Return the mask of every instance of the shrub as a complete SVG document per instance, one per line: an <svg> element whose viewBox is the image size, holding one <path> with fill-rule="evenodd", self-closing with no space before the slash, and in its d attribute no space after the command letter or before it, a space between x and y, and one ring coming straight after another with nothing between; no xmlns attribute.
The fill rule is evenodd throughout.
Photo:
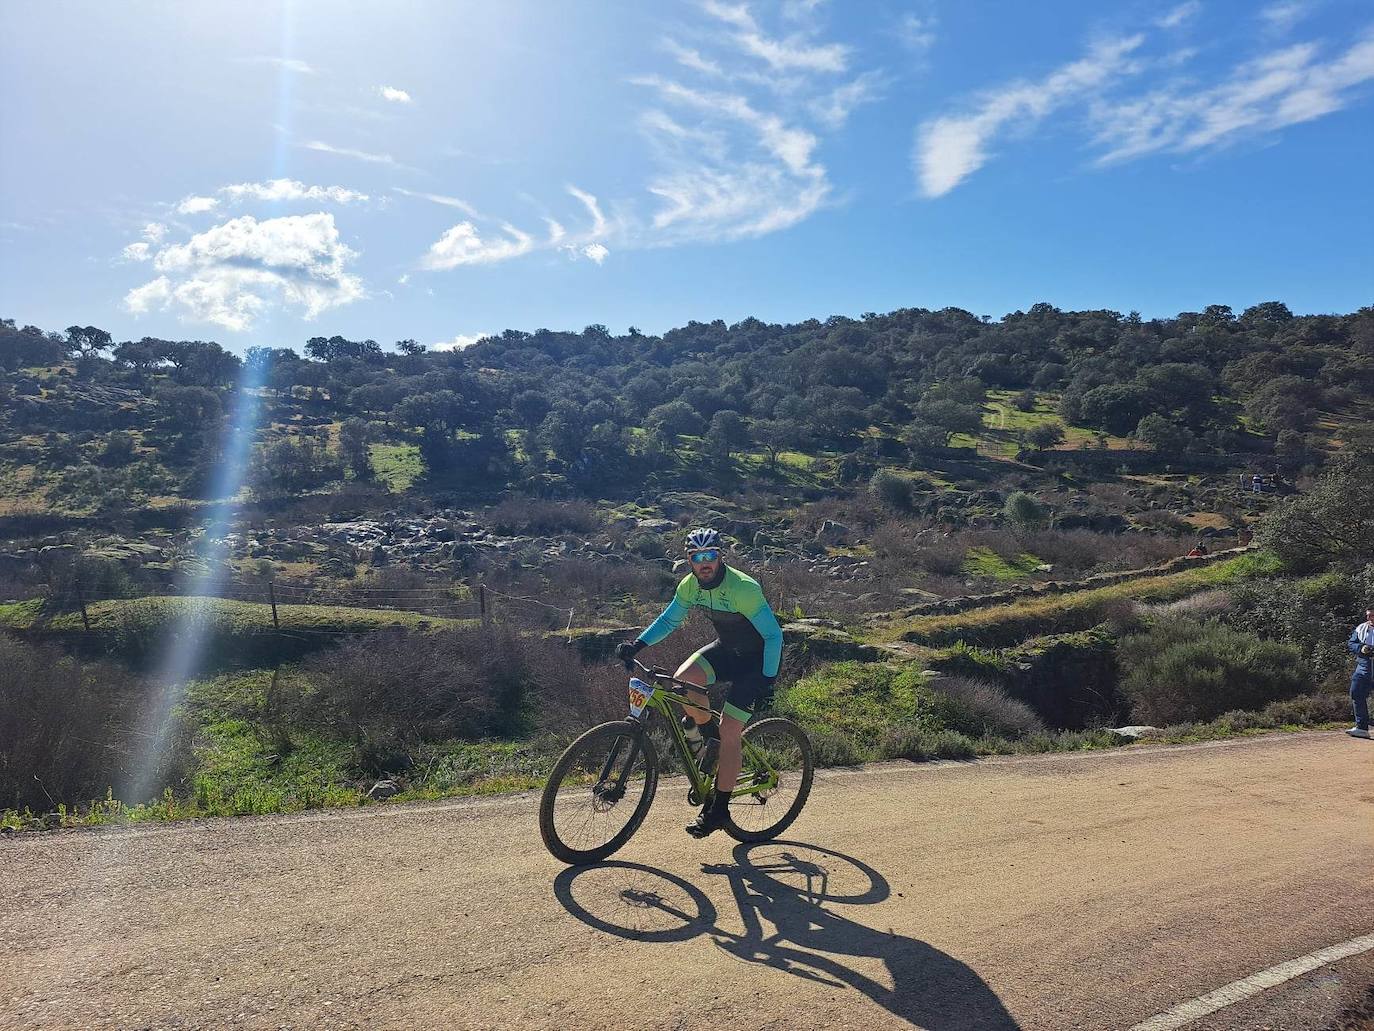
<svg viewBox="0 0 1374 1031"><path fill-rule="evenodd" d="M953 730L946 730L931 732L908 726L892 727L879 740L878 753L881 758L920 761L939 759L950 759L965 760L974 758L978 753L978 745L964 734Z"/></svg>
<svg viewBox="0 0 1374 1031"><path fill-rule="evenodd" d="M1009 696L1003 688L987 681L958 676L947 676L933 681L932 688L945 700L938 710L942 721L947 728L975 737L987 736L1017 739L1046 731L1045 724L1028 705Z"/></svg>
<svg viewBox="0 0 1374 1031"><path fill-rule="evenodd" d="M1043 525L1047 515L1045 507L1024 491L1015 491L1007 498L1002 513L1005 520L1013 526L1029 529Z"/></svg>
<svg viewBox="0 0 1374 1031"><path fill-rule="evenodd" d="M175 724L161 755L146 756L150 720L156 719L157 694L146 681L109 662L82 663L51 646L32 646L0 635L0 808L29 808L44 810L105 796L112 787L118 797L125 797L136 775L149 774L148 781L161 784L174 776L186 759L185 743Z"/></svg>
<svg viewBox="0 0 1374 1031"><path fill-rule="evenodd" d="M1135 722L1159 725L1206 720L1233 709L1257 709L1274 700L1300 694L1309 684L1299 648L1259 637L1255 633L1232 630L1214 621L1200 622L1176 619L1162 621L1149 631L1122 639L1119 658L1124 672L1120 687Z"/></svg>
<svg viewBox="0 0 1374 1031"><path fill-rule="evenodd" d="M356 765L374 774L404 763L409 751L419 743L455 739L469 740L514 736L529 729L527 704L536 694L555 707L542 715L555 720L562 705L580 700L586 685L564 646L493 625L425 634L396 629L348 640L332 651L310 659L301 669L305 685L295 700L298 721L354 742Z"/></svg>
<svg viewBox="0 0 1374 1031"><path fill-rule="evenodd" d="M911 481L907 478L888 469L879 469L869 481L869 489L873 496L884 504L901 511L910 510L913 500L913 489Z"/></svg>
<svg viewBox="0 0 1374 1031"><path fill-rule="evenodd" d="M487 519L494 528L504 533L522 533L546 535L567 532L586 534L595 533L602 526L602 517L595 506L588 502L577 500L564 502L515 496L508 498L487 512Z"/></svg>

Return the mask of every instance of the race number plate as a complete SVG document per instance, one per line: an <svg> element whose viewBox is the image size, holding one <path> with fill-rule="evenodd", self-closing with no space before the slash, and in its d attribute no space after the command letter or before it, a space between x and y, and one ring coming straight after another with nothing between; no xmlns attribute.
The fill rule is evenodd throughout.
<svg viewBox="0 0 1374 1031"><path fill-rule="evenodd" d="M636 678L632 678L629 683L628 696L629 712L632 717L639 717L644 710L655 691L654 687Z"/></svg>

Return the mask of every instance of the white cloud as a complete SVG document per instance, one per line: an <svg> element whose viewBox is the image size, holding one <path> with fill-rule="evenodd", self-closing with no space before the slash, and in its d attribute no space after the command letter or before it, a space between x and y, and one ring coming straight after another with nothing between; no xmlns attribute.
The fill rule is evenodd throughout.
<svg viewBox="0 0 1374 1031"><path fill-rule="evenodd" d="M695 0L709 23L675 30L675 36L659 41L685 80L649 75L629 80L654 92L653 99L638 116L638 126L651 147L655 168L643 187L648 199L600 196L577 185L565 189L583 210L569 219L566 209L546 210L537 198L522 198L534 205L548 231L536 233L482 215L460 199L396 190L459 208L468 218L447 229L417 264L422 269L437 270L506 260L536 251L559 251L570 259L603 263L614 249L727 241L781 230L808 217L829 200L833 189L819 157L819 129L839 130L858 106L876 99L886 77L875 71L856 71L844 81L833 78L850 66L851 48L819 37L816 28L825 0L786 0L773 14L787 20L786 31L769 32L746 4L729 0ZM929 4L932 0L908 0L908 4Z"/></svg>
<svg viewBox="0 0 1374 1031"><path fill-rule="evenodd" d="M478 212L471 205L459 198L438 194L410 190L394 186L391 191L406 196L427 200L433 203L457 209L474 218L479 218Z"/></svg>
<svg viewBox="0 0 1374 1031"><path fill-rule="evenodd" d="M406 90L384 85L376 87L377 93L384 99L391 102L402 103L407 104L412 103L412 97Z"/></svg>
<svg viewBox="0 0 1374 1031"><path fill-rule="evenodd" d="M188 196L180 201L176 209L177 213L185 215L190 214L198 214L210 211L217 207L219 202L216 198L205 196Z"/></svg>
<svg viewBox="0 0 1374 1031"><path fill-rule="evenodd" d="M918 131L912 157L922 194L932 198L944 195L988 161L990 142L1007 128L1026 131L1063 104L1098 89L1114 78L1139 69L1128 57L1144 40L1142 35L1103 41L1091 47L1088 56L1063 66L1036 83L1013 83L986 94L975 112L967 115L943 116L925 123Z"/></svg>
<svg viewBox="0 0 1374 1031"><path fill-rule="evenodd" d="M1155 24L1160 28L1169 29L1176 28L1191 20L1200 12L1202 5L1198 0L1188 0L1172 8L1162 16L1156 20Z"/></svg>
<svg viewBox="0 0 1374 1031"><path fill-rule="evenodd" d="M884 77L879 73L870 71L862 74L855 79L836 88L826 95L811 102L810 110L828 129L837 130L843 127L852 111L861 105L879 100Z"/></svg>
<svg viewBox="0 0 1374 1031"><path fill-rule="evenodd" d="M258 183L245 183L233 184L222 187L219 192L235 201L255 200L269 202L306 201L345 204L368 201L368 195L342 186L326 186L308 185L285 177Z"/></svg>
<svg viewBox="0 0 1374 1031"><path fill-rule="evenodd" d="M593 224L589 234L594 238L604 236L607 230L607 222L601 210L596 197L572 185L567 185L567 191L584 205L592 219Z"/></svg>
<svg viewBox="0 0 1374 1031"><path fill-rule="evenodd" d="M461 351L475 344L491 334L484 332L469 334L458 334L452 339L448 341L438 342L431 345L431 349L437 351Z"/></svg>
<svg viewBox="0 0 1374 1031"><path fill-rule="evenodd" d="M260 221L246 214L191 237L184 243L163 247L152 261L160 277L126 293L125 308L138 315L154 308L176 310L186 320L214 323L234 331L246 330L273 302L300 308L307 320L328 309L360 299L365 295L361 280L345 270L357 254L340 240L332 214L322 212Z"/></svg>
<svg viewBox="0 0 1374 1031"><path fill-rule="evenodd" d="M472 222L464 221L450 228L432 245L422 261L423 267L432 270L447 270L463 265L489 264L511 259L529 252L534 244L530 235L507 223L503 225L505 235L483 238Z"/></svg>
<svg viewBox="0 0 1374 1031"><path fill-rule="evenodd" d="M1157 91L1128 101L1096 105L1092 115L1098 130L1095 142L1107 149L1097 161L1100 166L1159 152L1182 153L1221 146L1236 140L1314 119L1344 108L1356 99L1355 88L1374 79L1374 32L1332 59L1319 63L1317 44L1307 43L1290 46L1237 66L1222 84L1190 92L1181 88Z"/></svg>
<svg viewBox="0 0 1374 1031"><path fill-rule="evenodd" d="M399 168L406 167L401 165L389 154L368 152L350 148L337 147L326 142L315 140L302 144L306 149L348 157L367 162L385 165Z"/></svg>
<svg viewBox="0 0 1374 1031"><path fill-rule="evenodd" d="M713 0L705 0L702 6L706 13L734 27L737 31L734 36L735 42L744 52L765 62L775 71L842 72L847 68L848 48L837 43L821 44L813 43L805 34L795 34L782 38L771 37L762 31L745 4L729 4Z"/></svg>
<svg viewBox="0 0 1374 1031"><path fill-rule="evenodd" d="M167 228L163 223L152 222L145 225L142 231L142 237L151 243L159 243L166 236Z"/></svg>
<svg viewBox="0 0 1374 1031"><path fill-rule="evenodd" d="M126 245L121 252L121 256L125 261L134 262L140 262L150 260L152 256L150 252L150 244L146 241L138 241Z"/></svg>
<svg viewBox="0 0 1374 1031"><path fill-rule="evenodd" d="M783 0L782 7L782 15L789 20L805 20L814 14L826 0Z"/></svg>
<svg viewBox="0 0 1374 1031"><path fill-rule="evenodd" d="M904 46L911 50L922 53L930 49L936 41L935 28L937 20L933 12L908 12L903 15L898 27L898 36Z"/></svg>
<svg viewBox="0 0 1374 1031"><path fill-rule="evenodd" d="M159 308L165 305L171 297L172 290L170 281L165 275L159 277L139 287L129 290L124 299L125 309L134 314L144 314L156 307Z"/></svg>
<svg viewBox="0 0 1374 1031"><path fill-rule="evenodd" d="M1272 31L1279 34L1287 32L1308 13L1307 6L1298 0L1279 0L1264 7L1260 12L1260 18L1265 21Z"/></svg>
<svg viewBox="0 0 1374 1031"><path fill-rule="evenodd" d="M702 149L692 137L697 130L685 130L669 117L661 116L642 122L659 151L665 168L646 188L664 202L653 216L652 227L667 234L656 244L692 240L726 240L759 235L793 225L820 207L830 191L825 169L812 159L819 140L810 131L785 123L779 115L760 110L741 94L698 91L672 81L651 77L635 81L658 91L663 98L699 115L721 133L722 146L716 151Z"/></svg>
<svg viewBox="0 0 1374 1031"><path fill-rule="evenodd" d="M705 57L697 50L683 46L671 39L666 39L662 42L664 47L682 65L694 71L713 77L724 77L726 74L720 64Z"/></svg>
<svg viewBox="0 0 1374 1031"><path fill-rule="evenodd" d="M269 56L254 57L241 59L246 63L264 63L271 64L283 70L301 74L316 74L317 70L305 61L300 59Z"/></svg>

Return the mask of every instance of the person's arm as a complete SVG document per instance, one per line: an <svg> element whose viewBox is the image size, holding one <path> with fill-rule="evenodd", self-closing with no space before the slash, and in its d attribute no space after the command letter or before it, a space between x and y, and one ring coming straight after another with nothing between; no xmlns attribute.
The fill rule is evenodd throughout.
<svg viewBox="0 0 1374 1031"><path fill-rule="evenodd" d="M680 583L671 602L664 610L637 638L647 647L660 642L682 626L690 613L691 595L690 586L691 574Z"/></svg>
<svg viewBox="0 0 1374 1031"><path fill-rule="evenodd" d="M768 678L776 677L780 666L783 640L782 630L760 589L755 598L749 598L749 610L742 606L740 610L750 621L763 640L764 648L762 672Z"/></svg>
<svg viewBox="0 0 1374 1031"><path fill-rule="evenodd" d="M1351 654L1358 656L1361 654L1361 647L1363 643L1360 639L1358 626L1352 633L1348 641L1348 649Z"/></svg>

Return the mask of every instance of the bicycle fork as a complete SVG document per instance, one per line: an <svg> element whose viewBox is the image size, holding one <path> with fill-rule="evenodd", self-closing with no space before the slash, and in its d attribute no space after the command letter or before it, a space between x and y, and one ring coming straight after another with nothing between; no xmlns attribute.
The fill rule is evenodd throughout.
<svg viewBox="0 0 1374 1031"><path fill-rule="evenodd" d="M627 759L612 783L607 783L615 767L617 760L626 746L626 738L618 737L613 745L600 773L593 791L594 796L610 804L615 804L624 796L628 777L636 762L642 749L637 734L629 739Z"/></svg>

